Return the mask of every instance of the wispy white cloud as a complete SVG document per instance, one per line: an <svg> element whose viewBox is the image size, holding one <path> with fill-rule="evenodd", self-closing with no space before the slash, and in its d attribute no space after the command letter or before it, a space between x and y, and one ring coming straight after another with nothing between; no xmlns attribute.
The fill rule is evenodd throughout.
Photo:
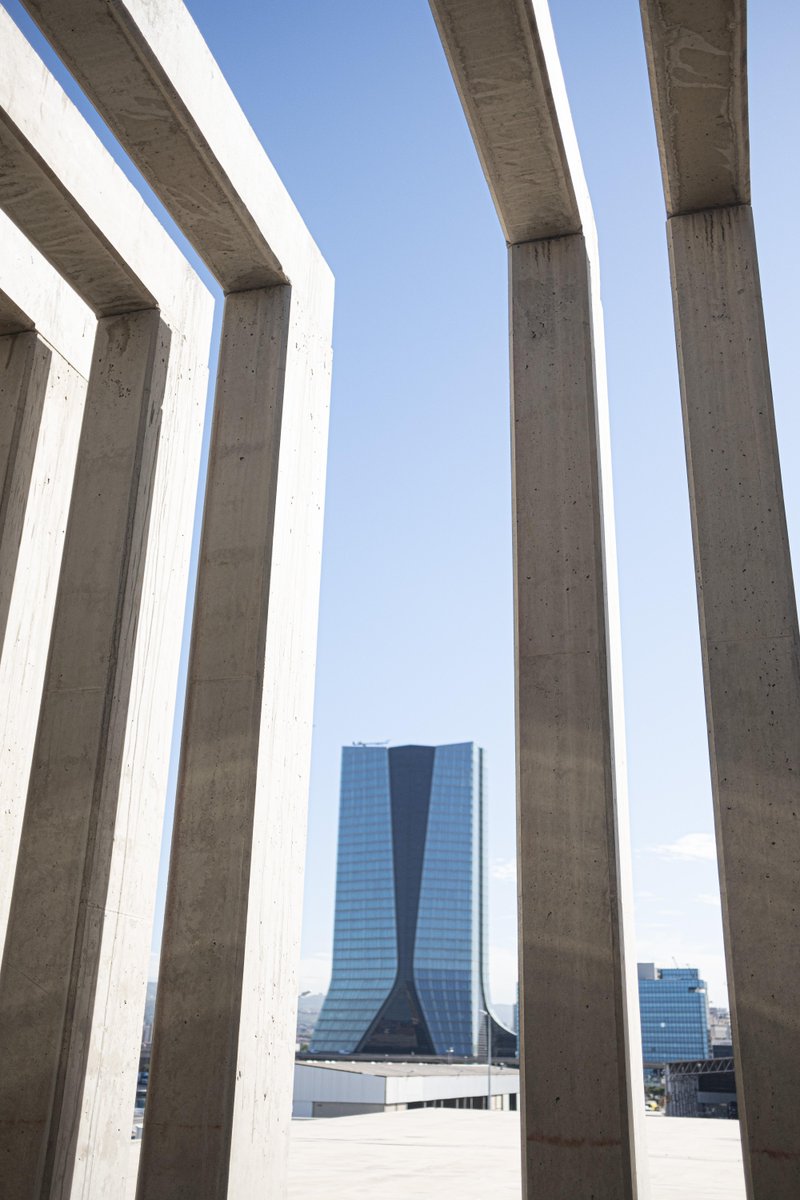
<svg viewBox="0 0 800 1200"><path fill-rule="evenodd" d="M677 838L674 842L655 846L650 848L651 852L666 860L697 861L714 861L716 857L716 847L713 835L709 833L689 833Z"/></svg>
<svg viewBox="0 0 800 1200"><path fill-rule="evenodd" d="M496 859L492 861L490 871L492 879L502 882L516 882L516 864L514 860L508 860Z"/></svg>
<svg viewBox="0 0 800 1200"><path fill-rule="evenodd" d="M718 893L702 893L697 895L696 900L700 903L716 908L721 907L721 901Z"/></svg>

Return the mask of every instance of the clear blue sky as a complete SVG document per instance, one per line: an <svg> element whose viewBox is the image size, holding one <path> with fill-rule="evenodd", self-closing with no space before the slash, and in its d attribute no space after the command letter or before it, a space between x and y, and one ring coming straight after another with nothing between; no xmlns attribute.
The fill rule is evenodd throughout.
<svg viewBox="0 0 800 1200"><path fill-rule="evenodd" d="M334 369L301 989L325 987L331 946L340 747L357 739L431 743L473 740L487 748L489 765L493 993L496 1001L511 1002L515 983L514 794L510 500L505 248L425 0L395 5L364 0L189 0L189 7L338 279ZM725 1001L725 988L689 521L660 180L636 0L553 0L553 19L599 230L613 439L639 957L698 966L711 984L711 1000ZM795 545L800 524L800 418L795 371L798 177L797 132L800 8L786 0L750 6L750 90L753 191L790 531Z"/></svg>

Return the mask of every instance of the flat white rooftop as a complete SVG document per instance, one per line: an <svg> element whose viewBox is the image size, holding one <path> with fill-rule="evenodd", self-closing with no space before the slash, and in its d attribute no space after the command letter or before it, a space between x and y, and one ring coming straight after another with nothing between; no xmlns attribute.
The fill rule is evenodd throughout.
<svg viewBox="0 0 800 1200"><path fill-rule="evenodd" d="M487 1200L519 1200L521 1194L518 1116L514 1113L436 1109L292 1122L289 1200L304 1200L320 1194L330 1200L409 1200ZM645 1121L653 1200L745 1200L738 1122L730 1121L653 1117Z"/></svg>
<svg viewBox="0 0 800 1200"><path fill-rule="evenodd" d="M322 1068L354 1074L362 1074L383 1077L432 1077L436 1076L476 1078L484 1081L487 1077L487 1065L479 1063L416 1063L407 1061L397 1062L378 1061L374 1062L349 1060L339 1061L319 1058L297 1060L296 1066ZM517 1069L492 1066L492 1079L513 1078L518 1081L519 1073Z"/></svg>

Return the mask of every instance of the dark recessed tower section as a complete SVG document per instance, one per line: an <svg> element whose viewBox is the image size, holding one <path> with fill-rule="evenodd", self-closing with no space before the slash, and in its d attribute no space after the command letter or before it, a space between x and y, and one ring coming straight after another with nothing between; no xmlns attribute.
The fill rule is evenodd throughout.
<svg viewBox="0 0 800 1200"><path fill-rule="evenodd" d="M435 747L407 746L392 748L356 745L343 750L333 969L330 988L311 1045L314 1053L393 1055L485 1054L487 996L485 947L487 879L485 858L483 752L471 743ZM512 1057L516 1048L515 1035L490 1016L492 1050L495 1057Z"/></svg>
<svg viewBox="0 0 800 1200"><path fill-rule="evenodd" d="M357 1049L359 1053L396 1053L401 1052L431 1054L435 1052L413 980L414 952L433 773L435 748L420 746L404 746L388 750L397 940L397 977L392 991Z"/></svg>

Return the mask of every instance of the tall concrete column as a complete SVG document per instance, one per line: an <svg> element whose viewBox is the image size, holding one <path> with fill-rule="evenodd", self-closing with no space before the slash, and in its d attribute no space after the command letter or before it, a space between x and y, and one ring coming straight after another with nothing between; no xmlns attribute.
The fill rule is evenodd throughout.
<svg viewBox="0 0 800 1200"><path fill-rule="evenodd" d="M745 1176L750 1200L789 1200L800 1194L800 1123L797 1119L796 1063L800 1060L800 923L800 638L786 524L750 195L747 106L745 0L640 0L664 188L697 583L715 819Z"/></svg>
<svg viewBox="0 0 800 1200"><path fill-rule="evenodd" d="M108 1196L122 1184L121 1151L128 1153L138 1045L126 1012L126 984L134 998L133 1029L140 1025L139 978L147 966L127 955L149 913L148 897L136 894L147 868L138 857L155 849L151 819L153 783L166 782L160 761L151 757L142 776L141 751L148 755L150 722L148 677L160 672L158 627L137 618L153 586L154 554L167 550L162 531L171 527L170 492L157 466L170 335L156 310L100 319L80 443L0 982L0 1189L5 1200ZM86 1142L94 1143L96 1178L83 1172ZM164 677L162 686L174 688L176 680Z"/></svg>
<svg viewBox="0 0 800 1200"><path fill-rule="evenodd" d="M432 9L510 254L520 965L520 1026L523 1186L529 1200L644 1200L647 1183L641 1143L641 1052L633 942L613 501L596 231L546 0L430 0Z"/></svg>
<svg viewBox="0 0 800 1200"><path fill-rule="evenodd" d="M284 1194L293 1074L295 1006L321 543L332 289L319 287L305 304L292 288L281 286L231 294L226 300L200 557L151 1066L137 1196L142 1200L206 1200Z"/></svg>
<svg viewBox="0 0 800 1200"><path fill-rule="evenodd" d="M628 1028L627 1009L638 1012L626 984L631 964L625 962L625 904L631 904L625 851L620 855L618 828L624 839L627 817L621 749L624 730L615 728L614 693L619 684L613 520L610 510L610 465L602 374L602 342L584 236L574 235L519 244L510 247L512 418L516 624L521 1071L524 1195L534 1200L621 1200L642 1195L637 1177L634 1128L641 1108L639 1030Z"/></svg>
<svg viewBox="0 0 800 1200"><path fill-rule="evenodd" d="M37 725L86 389L86 378L35 333L29 332L0 338L0 773L0 959L3 951Z"/></svg>
<svg viewBox="0 0 800 1200"><path fill-rule="evenodd" d="M752 214L747 204L670 218L668 232L693 529L713 787L740 1115L749 1195L757 1200L790 1200L800 1194L800 1122L797 1118L797 1064L800 1060L800 698L800 640L781 480Z"/></svg>
<svg viewBox="0 0 800 1200"><path fill-rule="evenodd" d="M30 331L0 337L0 646L4 637L20 545L27 501L44 405L51 355L49 349L34 332Z"/></svg>

